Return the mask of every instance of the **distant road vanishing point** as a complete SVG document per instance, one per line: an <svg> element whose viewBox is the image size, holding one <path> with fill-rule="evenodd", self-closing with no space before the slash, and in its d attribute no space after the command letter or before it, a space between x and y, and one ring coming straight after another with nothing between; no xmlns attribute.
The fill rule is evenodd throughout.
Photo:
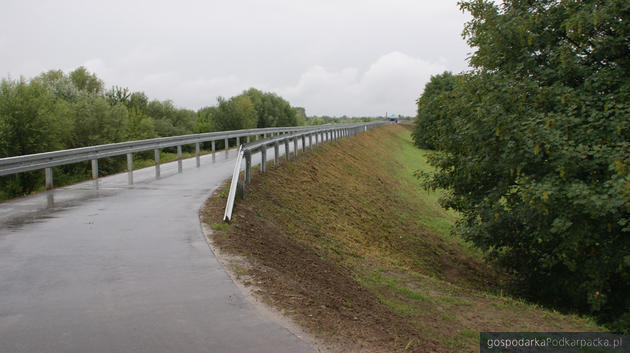
<svg viewBox="0 0 630 353"><path fill-rule="evenodd" d="M162 178L154 181L152 169L138 170L134 176L135 184L128 187L126 174L112 176L14 200L0 204L0 352L107 352L186 352L312 352L313 348L285 329L259 314L243 296L210 251L200 227L198 211L205 200L232 173L235 153L231 151L229 159L217 152L215 164L209 155L202 157L201 167L196 169L194 159L184 161L184 173L178 174L176 163L162 165Z"/></svg>

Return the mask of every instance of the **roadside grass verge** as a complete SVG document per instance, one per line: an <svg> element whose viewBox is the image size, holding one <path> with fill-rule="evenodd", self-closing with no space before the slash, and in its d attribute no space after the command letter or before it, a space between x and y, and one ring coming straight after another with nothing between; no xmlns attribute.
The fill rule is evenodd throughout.
<svg viewBox="0 0 630 353"><path fill-rule="evenodd" d="M232 225L227 229L214 231L211 241L219 248L229 254L242 256L249 263L247 284L256 286L261 298L326 342L335 351L389 352L394 351L433 352L474 352L479 350L478 332L483 331L583 331L602 330L589 321L576 316L562 315L501 294L501 280L506 277L484 262L479 252L449 232L458 215L444 210L438 204L439 192L427 193L413 174L419 168L429 171L424 152L412 146L408 128L392 125L322 146L316 151L269 169L265 174L256 173L246 188L246 199L236 203ZM219 224L226 199L210 198L201 215L206 224Z"/></svg>

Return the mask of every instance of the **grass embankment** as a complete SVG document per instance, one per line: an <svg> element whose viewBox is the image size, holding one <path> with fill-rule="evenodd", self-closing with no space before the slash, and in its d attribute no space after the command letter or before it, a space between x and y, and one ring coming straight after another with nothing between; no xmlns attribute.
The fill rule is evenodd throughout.
<svg viewBox="0 0 630 353"><path fill-rule="evenodd" d="M453 352L478 351L478 331L528 331L599 330L595 326L577 317L558 314L500 295L500 276L484 263L479 253L448 233L457 215L443 210L437 202L438 194L424 191L412 173L419 168L428 170L424 153L413 146L408 129L397 124L323 146L317 151L256 176L247 187L246 200L237 202L232 225L218 227L225 202L220 196L209 199L202 216L207 224L215 224L212 242L223 251L243 257L249 265L238 264L233 270L246 285L256 285L263 299L286 314L337 351L375 351Z"/></svg>

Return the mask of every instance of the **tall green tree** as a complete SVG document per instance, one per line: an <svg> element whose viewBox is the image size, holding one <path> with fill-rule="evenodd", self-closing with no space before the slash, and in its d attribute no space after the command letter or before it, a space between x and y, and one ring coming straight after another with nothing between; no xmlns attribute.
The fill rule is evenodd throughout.
<svg viewBox="0 0 630 353"><path fill-rule="evenodd" d="M630 223L630 45L630 2L618 0L555 1L510 0L499 6L489 1L461 1L461 8L473 15L464 32L470 46L476 49L470 61L474 69L456 81L451 94L438 99L445 113L437 122L447 118L447 128L432 136L439 150L430 159L439 171L434 176L425 176L428 186L448 189L443 205L460 211L462 215L457 231L486 251L489 256L514 274L519 292L538 301L554 306L593 314L614 329L630 331Z"/></svg>
<svg viewBox="0 0 630 353"><path fill-rule="evenodd" d="M245 129L255 128L257 119L256 111L253 104L247 96L242 95L226 100L220 96L218 99L218 105L212 116L212 125L215 131L223 131Z"/></svg>
<svg viewBox="0 0 630 353"><path fill-rule="evenodd" d="M78 89L86 92L90 94L101 94L103 91L104 84L94 73L90 73L85 67L81 66L69 74L70 78L74 84Z"/></svg>
<svg viewBox="0 0 630 353"><path fill-rule="evenodd" d="M157 137L157 133L156 133L153 119L141 110L136 108L130 108L129 111L128 135L128 139L133 140L137 140L148 139Z"/></svg>
<svg viewBox="0 0 630 353"><path fill-rule="evenodd" d="M179 109L174 106L173 102L169 100L165 101L159 101L155 100L148 103L145 110L146 114L151 117L154 121L156 133L160 136L173 136L190 134L194 132L195 126L195 120L196 114L192 111L184 109Z"/></svg>
<svg viewBox="0 0 630 353"><path fill-rule="evenodd" d="M109 103L113 106L117 104L121 104L129 108L130 106L130 97L131 93L130 93L128 88L118 86L114 86L104 94L105 97Z"/></svg>
<svg viewBox="0 0 630 353"><path fill-rule="evenodd" d="M416 145L421 148L428 149L437 149L437 143L435 136L439 136L440 130L448 127L444 124L450 124L450 119L445 119L446 109L444 105L451 97L457 79L457 76L449 72L444 72L443 74L432 76L429 83L426 84L423 94L417 101L418 111L412 136Z"/></svg>
<svg viewBox="0 0 630 353"><path fill-rule="evenodd" d="M127 135L129 118L127 108L120 103L112 107L104 97L89 97L82 100L75 105L74 110L75 131L74 132L74 147L80 147L112 143L125 141L129 135Z"/></svg>
<svg viewBox="0 0 630 353"><path fill-rule="evenodd" d="M129 97L128 103L128 107L131 111L131 109L135 109L138 111L142 112L146 112L147 106L149 102L148 98L144 92L133 92Z"/></svg>
<svg viewBox="0 0 630 353"><path fill-rule="evenodd" d="M62 148L69 136L68 131L71 127L72 123L66 115L67 111L67 104L56 102L54 97L39 80L34 80L28 83L22 79L16 81L3 79L0 85L0 158L44 152ZM42 178L41 173L23 173L3 178L0 184L5 192L10 195L20 195L34 191Z"/></svg>
<svg viewBox="0 0 630 353"><path fill-rule="evenodd" d="M213 124L212 126L213 115L215 114L217 107L204 107L198 111L195 121L195 133L200 133L209 132L213 131Z"/></svg>
<svg viewBox="0 0 630 353"><path fill-rule="evenodd" d="M250 88L241 95L247 96L253 104L256 112L257 120L257 127L262 128L266 127L297 126L297 121L296 112L286 100L273 93L264 93L254 88Z"/></svg>
<svg viewBox="0 0 630 353"><path fill-rule="evenodd" d="M301 107L294 107L294 108L296 115L296 126L302 126L306 124L306 118L307 120L306 112L305 108Z"/></svg>

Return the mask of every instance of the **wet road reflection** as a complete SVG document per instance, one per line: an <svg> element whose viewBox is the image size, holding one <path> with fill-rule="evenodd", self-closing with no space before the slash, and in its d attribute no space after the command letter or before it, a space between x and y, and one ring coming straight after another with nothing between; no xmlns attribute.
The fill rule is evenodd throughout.
<svg viewBox="0 0 630 353"><path fill-rule="evenodd" d="M198 211L204 200L232 173L233 159L217 158L214 165L209 157L202 160L202 168L194 168L194 159L184 163L184 174L177 174L175 166L163 165L162 179L153 181L153 169L134 175L134 186L128 186L126 173L47 192L0 204L0 352L311 352L311 348L286 330L258 314L244 298L212 255L200 230Z"/></svg>

